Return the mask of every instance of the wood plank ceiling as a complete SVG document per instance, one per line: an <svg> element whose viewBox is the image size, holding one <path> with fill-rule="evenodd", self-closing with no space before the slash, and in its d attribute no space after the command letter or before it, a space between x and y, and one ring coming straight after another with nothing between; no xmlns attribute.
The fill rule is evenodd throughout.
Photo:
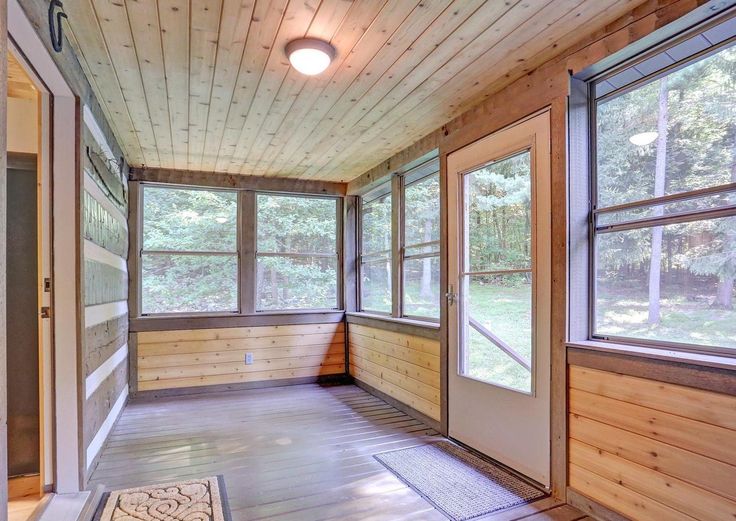
<svg viewBox="0 0 736 521"><path fill-rule="evenodd" d="M37 91L31 80L23 68L11 52L7 54L8 63L7 73L8 89L8 97L21 98L21 99L34 100L37 98Z"/></svg>
<svg viewBox="0 0 736 521"><path fill-rule="evenodd" d="M341 181L348 181L424 136L476 103L481 95L510 83L586 35L616 20L644 0L92 0L65 2L71 29L70 38L132 166L142 166ZM306 36L329 40L338 51L333 64L318 77L306 77L290 67L284 51L287 41Z"/></svg>

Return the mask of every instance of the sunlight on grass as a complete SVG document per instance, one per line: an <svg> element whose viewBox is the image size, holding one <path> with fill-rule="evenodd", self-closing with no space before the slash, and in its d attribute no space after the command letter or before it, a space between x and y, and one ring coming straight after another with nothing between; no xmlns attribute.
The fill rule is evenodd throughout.
<svg viewBox="0 0 736 521"><path fill-rule="evenodd" d="M661 318L657 324L648 324L648 297L645 291L627 287L618 289L601 288L596 303L596 334L631 338L736 348L736 312L732 310L713 308L708 299L687 299L680 297L666 296L660 300Z"/></svg>
<svg viewBox="0 0 736 521"><path fill-rule="evenodd" d="M470 284L469 311L470 315L481 323L528 361L531 361L532 345L531 314L531 285L526 283L513 283L508 286L484 283L476 280ZM476 331L470 327L469 334L468 359L468 376L526 392L531 391L531 374L503 351Z"/></svg>

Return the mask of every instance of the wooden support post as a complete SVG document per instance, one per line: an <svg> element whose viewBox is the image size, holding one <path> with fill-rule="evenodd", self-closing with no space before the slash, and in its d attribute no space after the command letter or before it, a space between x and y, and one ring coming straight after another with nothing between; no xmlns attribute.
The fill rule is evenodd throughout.
<svg viewBox="0 0 736 521"><path fill-rule="evenodd" d="M239 216L240 238L239 253L241 266L239 271L240 281L240 313L245 314L253 314L256 310L256 292L257 288L256 273L256 257L257 239L256 222L257 216L256 193L252 191L244 191L239 194Z"/></svg>

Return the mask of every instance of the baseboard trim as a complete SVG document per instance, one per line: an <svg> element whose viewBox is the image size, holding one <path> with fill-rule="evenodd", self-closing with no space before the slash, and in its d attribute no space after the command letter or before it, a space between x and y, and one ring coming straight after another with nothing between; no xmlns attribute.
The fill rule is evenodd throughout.
<svg viewBox="0 0 736 521"><path fill-rule="evenodd" d="M229 384L222 384L206 386L188 387L170 389L139 391L132 394L132 398L136 400L145 400L161 398L214 393L276 387L282 387L307 384L342 385L351 383L347 374L337 374L335 375L327 375L312 377L305 377L254 382L245 382Z"/></svg>
<svg viewBox="0 0 736 521"><path fill-rule="evenodd" d="M390 405L410 416L415 419L424 423L441 434L441 426L440 422L427 416L408 405L375 388L372 386L354 378L350 377L353 384L367 392L381 399Z"/></svg>
<svg viewBox="0 0 736 521"><path fill-rule="evenodd" d="M601 521L630 521L628 518L614 511L592 499L568 487L567 490L567 503L590 516Z"/></svg>

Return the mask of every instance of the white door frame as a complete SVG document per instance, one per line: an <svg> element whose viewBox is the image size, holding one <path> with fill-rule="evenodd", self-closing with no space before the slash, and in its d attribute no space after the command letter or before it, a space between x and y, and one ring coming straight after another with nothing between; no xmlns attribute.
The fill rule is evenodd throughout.
<svg viewBox="0 0 736 521"><path fill-rule="evenodd" d="M479 167L493 159L507 156L526 148L532 151L532 189L534 232L532 245L533 295L533 327L532 394L526 394L459 375L459 350L461 329L460 304L448 305L448 434L533 479L549 489L551 482L551 338L550 330L551 308L551 144L550 113L548 109L493 133L447 155L448 219L448 281L463 298L460 277L463 245L459 241L466 234L461 214L464 194L460 181L462 173ZM478 403L479 397L493 399L489 402Z"/></svg>
<svg viewBox="0 0 736 521"><path fill-rule="evenodd" d="M53 396L54 414L46 414L46 418L53 417L53 458L45 458L47 475L53 475L48 463L53 468L54 490L58 493L71 493L80 491L79 425L78 378L81 310L78 295L79 240L77 225L77 210L80 192L77 141L79 113L77 99L24 12L18 0L8 0L8 35L53 97L53 112L51 125L52 151L40 156L51 157L53 262L52 273L53 297L52 309L53 331ZM52 369L44 367L48 374Z"/></svg>

